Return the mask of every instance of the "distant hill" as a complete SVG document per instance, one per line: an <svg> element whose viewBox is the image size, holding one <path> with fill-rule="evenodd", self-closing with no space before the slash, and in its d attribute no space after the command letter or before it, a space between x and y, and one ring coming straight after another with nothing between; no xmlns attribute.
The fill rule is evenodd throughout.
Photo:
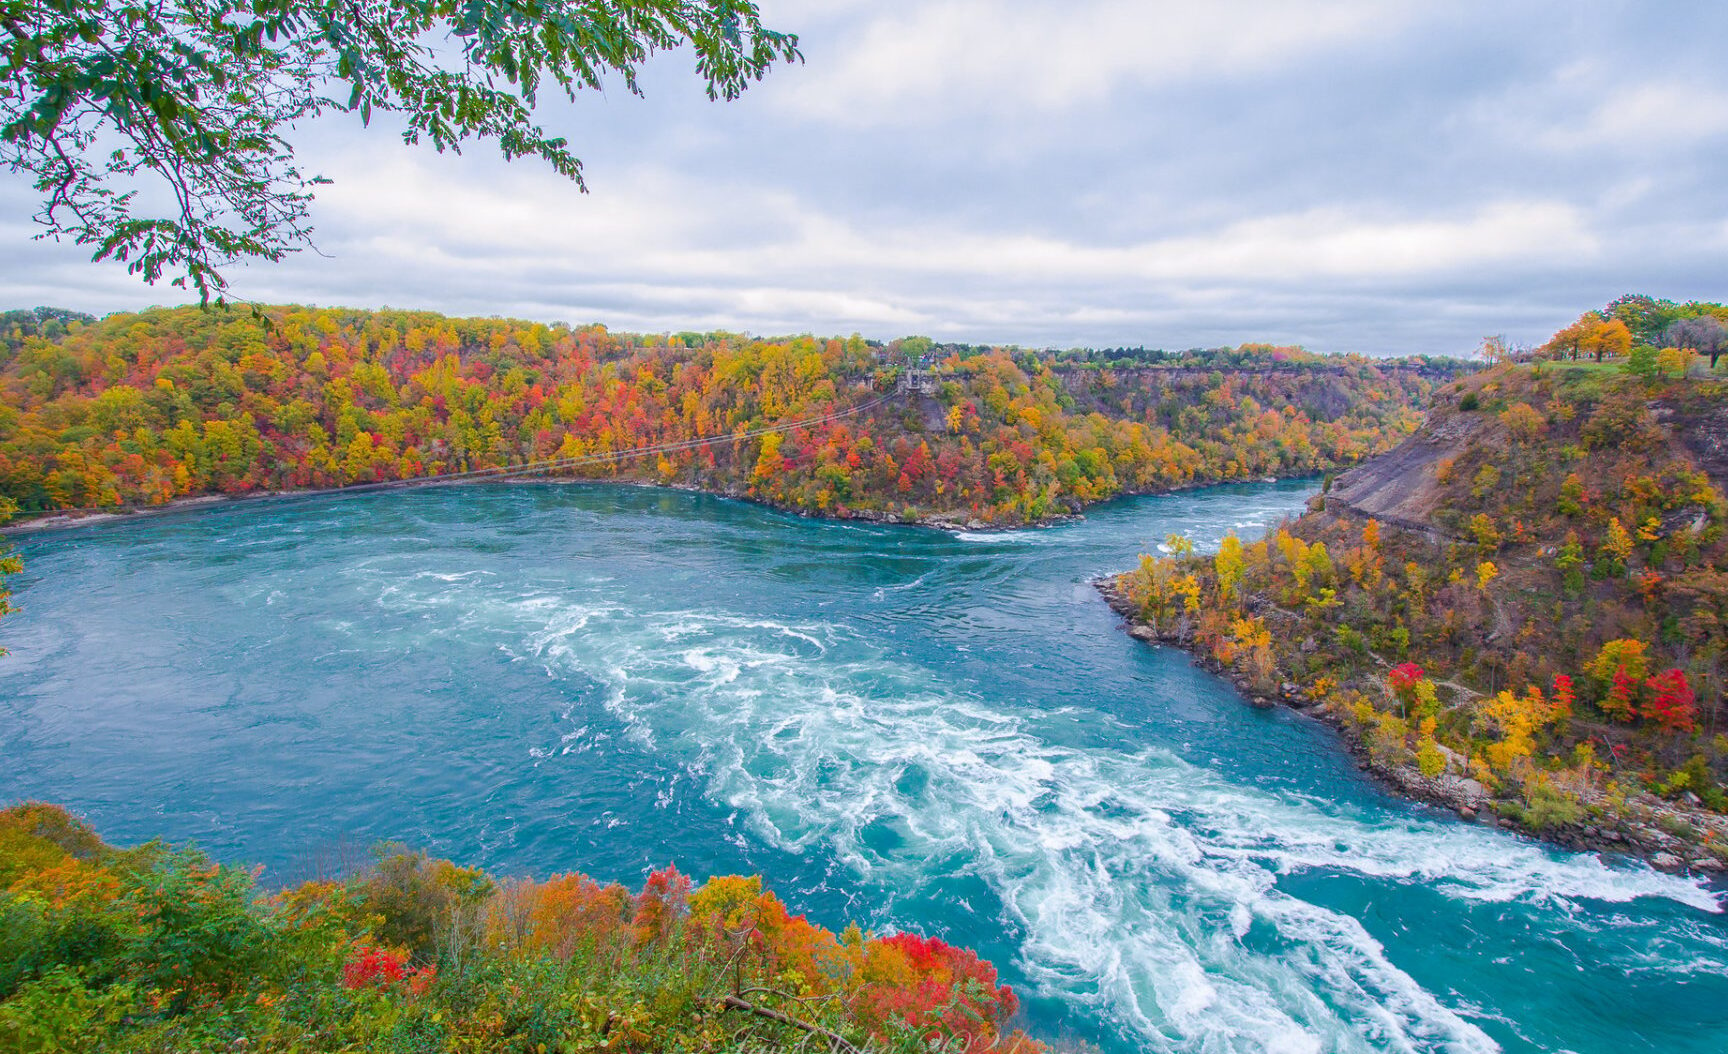
<svg viewBox="0 0 1728 1054"><path fill-rule="evenodd" d="M1486 808L1511 822L1575 844L1637 848L1671 866L1722 867L1728 858L1724 688L1728 685L1728 382L1683 355L1637 357L1629 347L1620 360L1511 362L1464 378L1438 391L1425 425L1397 448L1341 474L1306 515L1249 544L1230 538L1215 557L1149 558L1114 584L1116 603L1147 627L1141 634L1192 646L1261 697L1280 696L1339 722L1368 764L1412 793L1474 812Z"/></svg>
<svg viewBox="0 0 1728 1054"><path fill-rule="evenodd" d="M1271 345L1175 353L1134 350L1059 353L935 344L922 337L880 346L858 339L759 339L727 333L640 335L495 319L456 319L425 313L280 307L264 309L267 326L245 311L156 310L89 321L61 314L19 335L0 372L0 492L24 513L149 506L200 495L338 487L559 461L552 475L661 483L744 497L806 513L910 521L1020 523L1041 522L1112 496L1215 482L1325 472L1388 449L1412 431L1433 388L1469 367L1454 360L1334 358ZM920 392L896 390L910 363L926 371Z"/></svg>

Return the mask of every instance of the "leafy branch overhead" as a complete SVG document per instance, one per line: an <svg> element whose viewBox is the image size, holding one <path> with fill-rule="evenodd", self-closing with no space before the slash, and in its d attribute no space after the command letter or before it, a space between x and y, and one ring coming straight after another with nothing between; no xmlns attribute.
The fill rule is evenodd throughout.
<svg viewBox="0 0 1728 1054"><path fill-rule="evenodd" d="M289 135L302 122L328 111L400 114L405 141L454 151L469 139L494 139L505 158L536 157L582 187L581 164L567 142L534 122L534 109L549 91L570 98L615 76L639 95L638 70L653 54L690 44L710 99L733 99L777 62L799 59L796 37L763 28L755 4L741 0L581 0L571 3L524 0L146 0L0 0L0 161L31 178L42 196L42 237L69 237L153 283L166 274L207 300L226 289L223 266L249 257L274 261L310 243L309 209L315 187L328 181L299 167Z"/></svg>

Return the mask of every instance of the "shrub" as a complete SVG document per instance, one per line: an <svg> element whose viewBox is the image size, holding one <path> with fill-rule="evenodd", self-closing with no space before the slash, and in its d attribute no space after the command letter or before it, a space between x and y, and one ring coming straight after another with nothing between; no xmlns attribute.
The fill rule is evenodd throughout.
<svg viewBox="0 0 1728 1054"><path fill-rule="evenodd" d="M383 845L377 851L377 862L359 883L359 900L364 910L382 918L376 934L387 945L407 949L417 961L432 961L441 940L477 920L478 906L495 890L491 880L478 870L461 868L447 861L430 859L424 852L412 852L399 845Z"/></svg>
<svg viewBox="0 0 1728 1054"><path fill-rule="evenodd" d="M1527 807L1524 811L1524 819L1531 826L1539 830L1546 830L1579 824L1584 818L1585 811L1582 805L1574 798L1545 781L1539 781L1529 788L1526 793Z"/></svg>
<svg viewBox="0 0 1728 1054"><path fill-rule="evenodd" d="M776 1050L821 1032L793 1031L786 1016L861 1048L977 1054L1037 1054L1043 1047L1006 1027L1019 1002L990 965L964 949L909 933L876 940L851 927L844 940L792 913L755 877L717 877L697 889L673 867L652 873L637 894L578 875L496 884L481 872L397 849L386 850L372 871L348 883L314 882L262 900L253 896L250 873L211 864L197 853L154 844L127 851L75 839L92 860L41 851L28 837L10 843L19 872L0 898L0 1051L238 1050L237 1036L258 1050ZM380 937L385 930L423 937L428 929L453 939L433 940L419 964L408 946ZM35 821L20 809L0 810L0 830L22 831ZM450 910L456 922L427 923L434 910Z"/></svg>

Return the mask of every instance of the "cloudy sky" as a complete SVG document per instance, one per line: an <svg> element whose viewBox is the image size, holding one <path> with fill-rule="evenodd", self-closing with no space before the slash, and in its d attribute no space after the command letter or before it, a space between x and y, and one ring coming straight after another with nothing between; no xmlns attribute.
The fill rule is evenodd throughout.
<svg viewBox="0 0 1728 1054"><path fill-rule="evenodd" d="M1728 5L1715 0L1597 3L1232 0L763 0L766 22L801 34L805 64L781 68L737 103L708 103L682 54L656 62L645 77L646 99L617 90L544 111L545 123L568 136L587 165L588 196L525 160L508 166L482 144L458 157L403 147L387 129L337 116L304 130L307 166L332 178L313 212L320 254L232 270L235 293L253 300L406 307L662 330L691 328L937 338L1059 346L1140 344L1175 348L1267 339L1325 351L1466 353L1490 332L1535 342L1579 312L1630 290L1677 298L1728 298ZM29 187L0 174L0 306L62 305L99 313L185 299L173 288L145 286L70 246L31 242Z"/></svg>

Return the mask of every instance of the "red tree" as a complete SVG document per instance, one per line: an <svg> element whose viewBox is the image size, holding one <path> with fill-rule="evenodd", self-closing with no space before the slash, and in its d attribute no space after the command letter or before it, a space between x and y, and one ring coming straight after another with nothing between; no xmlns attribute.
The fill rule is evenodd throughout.
<svg viewBox="0 0 1728 1054"><path fill-rule="evenodd" d="M1696 696L1682 670L1670 669L1651 677L1645 682L1650 694L1642 709L1643 716L1670 731L1691 733L1696 727Z"/></svg>

